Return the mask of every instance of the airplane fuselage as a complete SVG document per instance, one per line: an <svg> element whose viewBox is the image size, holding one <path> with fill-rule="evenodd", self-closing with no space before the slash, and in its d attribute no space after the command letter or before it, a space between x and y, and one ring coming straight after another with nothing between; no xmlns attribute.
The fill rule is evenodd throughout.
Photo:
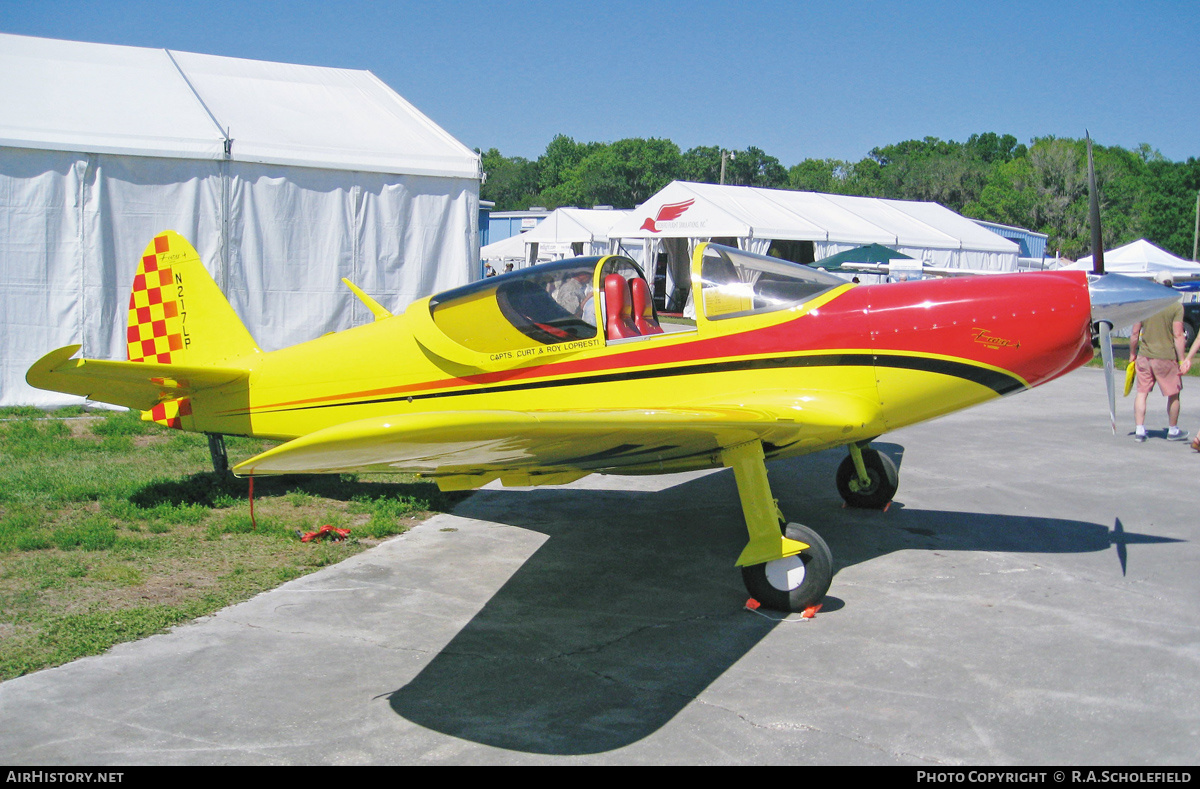
<svg viewBox="0 0 1200 789"><path fill-rule="evenodd" d="M289 439L339 424L375 417L449 411L583 411L612 409L757 408L776 423L765 444L769 457L799 454L862 440L1051 380L1091 359L1089 300L1086 278L1080 273L1051 272L838 288L796 309L718 321L698 320L696 327L626 340L587 340L494 353L497 370L462 364L431 353L418 339L430 301L415 301L406 313L242 361L252 369L248 383L205 394L181 426L185 429ZM655 471L711 465L701 458L671 458L669 452L649 459L645 467L623 463L626 472Z"/></svg>

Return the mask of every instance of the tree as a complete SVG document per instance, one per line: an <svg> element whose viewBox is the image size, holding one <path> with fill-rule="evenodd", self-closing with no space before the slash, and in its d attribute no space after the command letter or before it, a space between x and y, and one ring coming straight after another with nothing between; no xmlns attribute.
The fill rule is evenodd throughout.
<svg viewBox="0 0 1200 789"><path fill-rule="evenodd" d="M1001 136L991 132L980 134L974 134L969 137L964 147L970 156L987 164L995 164L1008 162L1025 155L1027 151L1026 146L1018 144L1017 140L1013 135L1007 134Z"/></svg>
<svg viewBox="0 0 1200 789"><path fill-rule="evenodd" d="M577 205L585 201L578 187L578 183L572 180L572 174L584 158L602 146L602 143L577 143L571 138L564 135L557 135L548 145L546 151L537 161L538 169L539 203L548 207L557 207L563 205Z"/></svg>
<svg viewBox="0 0 1200 789"><path fill-rule="evenodd" d="M722 149L716 146L698 146L690 149L681 155L680 170L680 178L684 180L701 183L719 183L720 175L721 153Z"/></svg>
<svg viewBox="0 0 1200 789"><path fill-rule="evenodd" d="M789 180L787 170L780 164L779 160L756 147L752 146L743 151L735 151L726 163L726 184L775 188L784 188Z"/></svg>
<svg viewBox="0 0 1200 789"><path fill-rule="evenodd" d="M493 148L481 154L483 171L486 175L486 182L481 186L480 195L481 199L492 201L498 210L516 210L528 208L533 197L538 192L538 168L536 164L520 157L507 158L501 155L497 149Z"/></svg>
<svg viewBox="0 0 1200 789"><path fill-rule="evenodd" d="M876 147L858 162L808 159L786 170L776 158L755 147L735 152L726 163L726 183L935 202L972 217L1029 228L1049 235L1049 245L1071 258L1090 253L1085 140L1044 137L1020 145L1013 135L986 132L972 135L963 143L928 137ZM481 155L488 178L480 196L495 201L498 208L606 204L627 208L640 204L673 179L719 183L722 148L702 145L683 152L670 140L633 138L610 143L582 143L558 134L536 162L503 156L494 148ZM1181 256L1190 257L1196 195L1200 188L1200 161L1170 162L1146 143L1133 150L1093 145L1107 249L1143 237Z"/></svg>
<svg viewBox="0 0 1200 789"><path fill-rule="evenodd" d="M623 208L631 208L645 201L672 181L679 177L681 156L678 146L669 140L632 138L597 147L567 173L564 187L581 196L581 204L603 204Z"/></svg>
<svg viewBox="0 0 1200 789"><path fill-rule="evenodd" d="M1147 163L1146 194L1141 228L1143 236L1171 252L1190 260L1193 252L1197 196L1200 191L1200 160L1190 156L1186 162L1176 163L1160 159Z"/></svg>
<svg viewBox="0 0 1200 789"><path fill-rule="evenodd" d="M846 185L847 178L852 170L852 165L843 161L831 159L822 160L806 159L788 170L787 188L794 190L836 194L842 192Z"/></svg>
<svg viewBox="0 0 1200 789"><path fill-rule="evenodd" d="M1015 138L990 135L973 135L970 145L928 137L921 140L911 140L871 150L869 158L878 164L875 182L876 195L897 199L937 202L957 212L979 197L988 180L990 162L983 157L1002 158L1001 148L1011 139L1010 151L1015 145Z"/></svg>

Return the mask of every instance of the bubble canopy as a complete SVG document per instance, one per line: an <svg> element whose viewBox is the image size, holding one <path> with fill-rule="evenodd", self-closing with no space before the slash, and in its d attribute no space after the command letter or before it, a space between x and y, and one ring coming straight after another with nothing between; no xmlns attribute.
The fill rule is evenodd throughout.
<svg viewBox="0 0 1200 789"><path fill-rule="evenodd" d="M576 258L538 265L483 280L434 296L429 303L434 324L452 340L474 351L489 353L596 338L604 320L602 300L594 298L606 276L619 273L625 280L645 277L635 261L619 256Z"/></svg>

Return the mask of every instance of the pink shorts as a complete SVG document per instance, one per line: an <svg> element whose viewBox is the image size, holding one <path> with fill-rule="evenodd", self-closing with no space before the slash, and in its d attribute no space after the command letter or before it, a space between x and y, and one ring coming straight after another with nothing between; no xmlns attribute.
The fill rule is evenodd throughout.
<svg viewBox="0 0 1200 789"><path fill-rule="evenodd" d="M1146 358L1140 356L1136 359L1137 385L1137 392L1142 393L1150 393L1156 381L1163 396L1169 397L1179 394L1182 388L1182 382L1178 363L1171 360Z"/></svg>

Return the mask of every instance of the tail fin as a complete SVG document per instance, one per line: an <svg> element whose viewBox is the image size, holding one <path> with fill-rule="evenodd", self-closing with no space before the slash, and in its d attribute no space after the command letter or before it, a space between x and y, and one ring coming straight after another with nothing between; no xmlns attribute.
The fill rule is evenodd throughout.
<svg viewBox="0 0 1200 789"><path fill-rule="evenodd" d="M251 365L240 357L260 352L254 341L203 266L194 248L174 231L166 231L157 235L146 249L138 268L129 302L126 361L72 359L81 346L72 345L50 352L28 369L26 381L32 386L142 410L143 419L186 430L209 430L213 416L195 413L191 400L198 392L241 384L245 388ZM238 432L245 432L249 425L236 425Z"/></svg>
<svg viewBox="0 0 1200 789"><path fill-rule="evenodd" d="M130 361L194 366L214 364L259 350L253 339L206 270L193 246L176 232L167 230L157 235L146 248L135 276L129 303L127 338L127 357Z"/></svg>

